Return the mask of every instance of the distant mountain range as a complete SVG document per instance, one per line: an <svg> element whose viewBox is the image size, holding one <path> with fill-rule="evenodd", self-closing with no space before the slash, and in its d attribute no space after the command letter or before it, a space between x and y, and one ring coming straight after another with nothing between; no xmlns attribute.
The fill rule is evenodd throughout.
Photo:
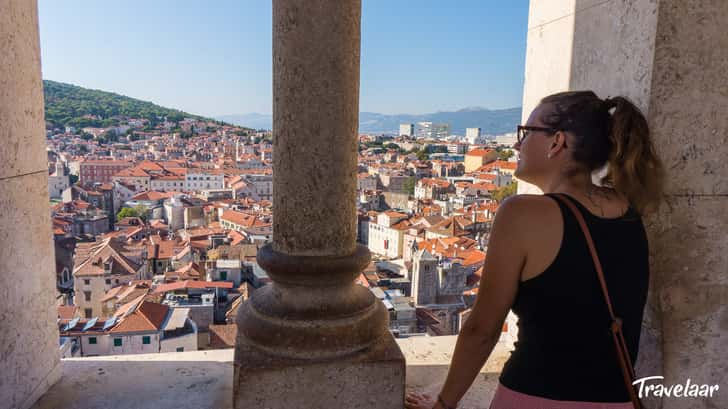
<svg viewBox="0 0 728 409"><path fill-rule="evenodd" d="M392 115L367 112L360 112L359 131L364 133L387 132L398 132L400 123L432 122L449 123L451 127L451 133L464 136L466 127L480 127L483 134L489 134L494 135L513 132L521 119L521 107L514 108L493 110L477 107L472 107L450 112L439 112L419 115L413 114L396 114ZM215 118L223 121L242 126L260 129L272 129L272 115L266 114L250 113L252 114L228 115Z"/></svg>

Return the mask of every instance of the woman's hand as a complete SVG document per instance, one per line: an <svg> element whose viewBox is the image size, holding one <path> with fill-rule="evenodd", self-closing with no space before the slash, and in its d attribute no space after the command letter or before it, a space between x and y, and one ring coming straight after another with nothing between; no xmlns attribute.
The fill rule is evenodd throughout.
<svg viewBox="0 0 728 409"><path fill-rule="evenodd" d="M435 398L428 394L422 393L409 392L406 396L405 401L405 409L439 409L439 405L437 403Z"/></svg>

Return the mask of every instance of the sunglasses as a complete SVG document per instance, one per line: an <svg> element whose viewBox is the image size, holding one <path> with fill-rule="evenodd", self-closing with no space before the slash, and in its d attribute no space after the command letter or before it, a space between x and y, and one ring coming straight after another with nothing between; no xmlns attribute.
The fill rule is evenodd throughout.
<svg viewBox="0 0 728 409"><path fill-rule="evenodd" d="M554 134L559 131L553 128L545 127L531 126L527 126L517 125L517 140L520 145L530 132L538 131L542 131L550 134Z"/></svg>

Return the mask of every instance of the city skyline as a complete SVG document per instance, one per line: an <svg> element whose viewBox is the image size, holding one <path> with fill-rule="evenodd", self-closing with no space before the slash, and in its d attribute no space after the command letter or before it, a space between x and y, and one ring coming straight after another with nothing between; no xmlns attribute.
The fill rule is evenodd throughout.
<svg viewBox="0 0 728 409"><path fill-rule="evenodd" d="M39 11L43 78L122 94L200 115L213 116L271 112L271 8L269 2L222 2L212 6L202 6L190 2L145 4L134 2L118 5L78 1L60 3L40 0ZM474 106L497 109L521 106L525 56L525 36L528 13L527 1L507 3L463 1L456 10L434 1L426 1L413 8L403 4L388 4L382 1L363 1L362 18L361 110L389 114L419 114L442 111L452 111Z"/></svg>

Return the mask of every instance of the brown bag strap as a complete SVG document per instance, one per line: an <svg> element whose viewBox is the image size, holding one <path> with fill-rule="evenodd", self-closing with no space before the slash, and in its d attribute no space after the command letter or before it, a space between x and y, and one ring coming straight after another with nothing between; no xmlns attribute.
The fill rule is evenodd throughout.
<svg viewBox="0 0 728 409"><path fill-rule="evenodd" d="M553 196L564 203L572 212L576 218L586 239L589 250L596 269L604 297L606 301L609 313L612 320L611 327L612 336L617 352L619 362L627 389L631 400L635 409L641 409L642 406L634 387L633 382L636 377L626 344L622 331L622 320L615 315L609 295L601 264L589 229L579 209L572 203L572 199L565 195L560 193L555 193Z"/></svg>

